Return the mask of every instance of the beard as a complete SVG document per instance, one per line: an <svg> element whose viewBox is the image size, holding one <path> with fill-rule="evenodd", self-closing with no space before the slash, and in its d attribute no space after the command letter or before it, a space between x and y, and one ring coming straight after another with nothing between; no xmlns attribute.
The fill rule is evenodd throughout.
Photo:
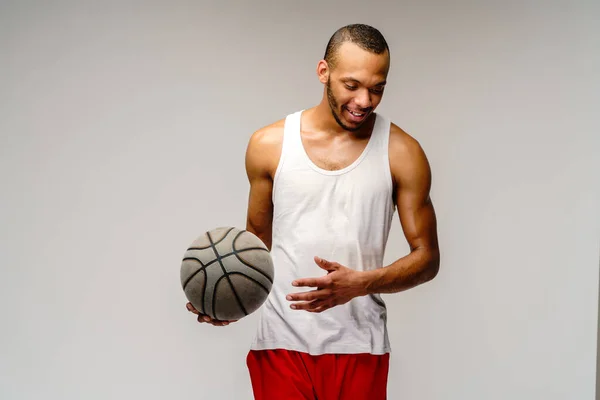
<svg viewBox="0 0 600 400"><path fill-rule="evenodd" d="M338 102L333 93L331 87L329 79L326 85L326 87L328 101L332 114L339 126L348 131L357 131L361 128L362 124L354 127L350 127L346 125L342 122L342 118L341 114L342 110L339 106Z"/></svg>

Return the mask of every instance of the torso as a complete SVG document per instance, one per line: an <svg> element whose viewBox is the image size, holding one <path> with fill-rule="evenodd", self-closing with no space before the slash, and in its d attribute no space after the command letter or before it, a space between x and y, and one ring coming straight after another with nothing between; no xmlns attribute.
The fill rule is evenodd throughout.
<svg viewBox="0 0 600 400"><path fill-rule="evenodd" d="M378 295L362 296L324 313L310 314L291 311L285 295L294 290L290 283L297 278L323 275L323 271L311 261L315 255L338 262L357 270L367 270L381 267L394 211L392 185L388 158L390 121L382 115L373 134L330 134L313 130L308 122L303 129L297 112L289 119L280 121L270 126L261 138L261 162L273 180L272 248L271 255L278 269L271 293L263 308L256 339L253 344L254 349L281 347L315 354L345 352L372 352L381 354L389 350L385 325L386 311L384 302Z"/></svg>

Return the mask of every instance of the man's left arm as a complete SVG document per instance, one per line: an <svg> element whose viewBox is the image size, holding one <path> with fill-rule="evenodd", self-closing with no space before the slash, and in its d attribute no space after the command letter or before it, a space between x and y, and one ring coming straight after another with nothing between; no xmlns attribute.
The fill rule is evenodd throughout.
<svg viewBox="0 0 600 400"><path fill-rule="evenodd" d="M397 131L390 139L390 162L395 188L395 200L402 229L410 248L410 253L394 262L386 267L365 272L364 276L365 294L378 293L394 293L407 290L429 281L435 277L439 271L440 255L437 232L437 222L434 208L430 195L432 177L429 163L423 150L419 143L405 133Z"/></svg>

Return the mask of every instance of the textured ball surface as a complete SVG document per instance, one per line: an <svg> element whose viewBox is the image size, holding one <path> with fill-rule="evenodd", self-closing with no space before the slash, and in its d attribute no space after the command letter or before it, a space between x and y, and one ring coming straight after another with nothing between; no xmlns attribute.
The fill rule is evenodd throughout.
<svg viewBox="0 0 600 400"><path fill-rule="evenodd" d="M181 285L188 300L199 312L219 320L238 320L254 312L263 304L271 290L274 276L273 262L267 246L253 233L233 227L219 227L205 233L196 239L185 252L180 271Z"/></svg>

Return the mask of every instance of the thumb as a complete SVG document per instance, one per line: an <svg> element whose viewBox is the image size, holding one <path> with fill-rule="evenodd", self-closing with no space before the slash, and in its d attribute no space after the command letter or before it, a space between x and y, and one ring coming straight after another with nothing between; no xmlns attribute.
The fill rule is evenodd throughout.
<svg viewBox="0 0 600 400"><path fill-rule="evenodd" d="M314 259L316 264L321 268L327 271L333 271L337 269L338 265L337 263L325 260L319 257L315 256Z"/></svg>

